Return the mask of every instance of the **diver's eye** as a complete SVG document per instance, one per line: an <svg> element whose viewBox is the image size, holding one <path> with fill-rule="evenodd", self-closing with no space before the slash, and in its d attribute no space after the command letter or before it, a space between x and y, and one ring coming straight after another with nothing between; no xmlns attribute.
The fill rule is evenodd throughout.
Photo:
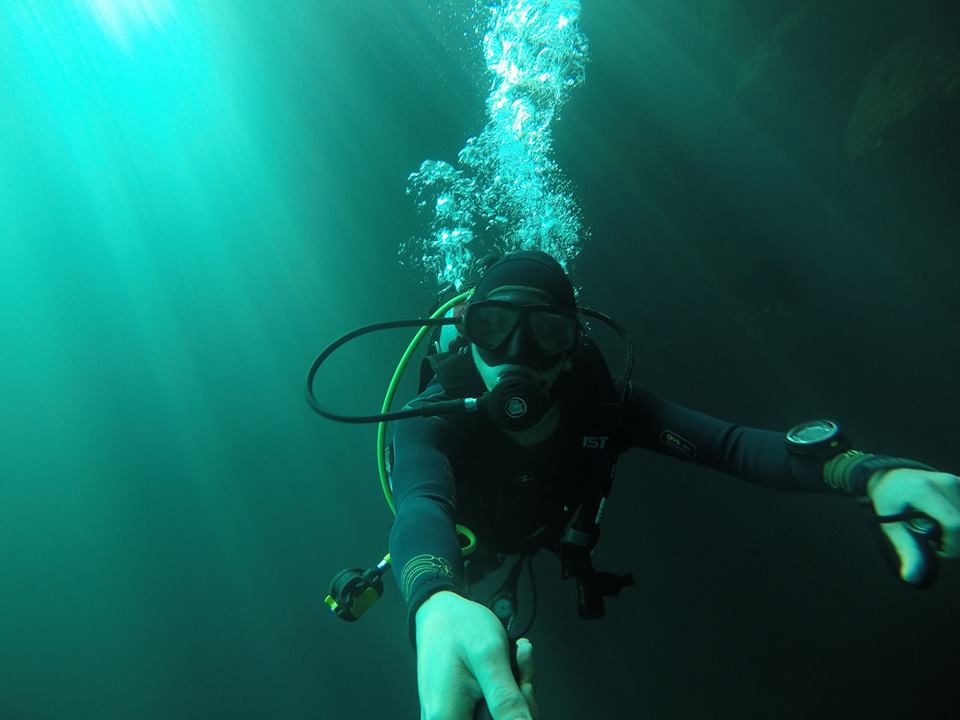
<svg viewBox="0 0 960 720"><path fill-rule="evenodd" d="M501 306L493 305L489 306L476 306L468 313L465 327L468 337L479 346L489 349L497 346L505 340L516 323L517 313Z"/></svg>
<svg viewBox="0 0 960 720"><path fill-rule="evenodd" d="M541 350L550 354L564 351L570 348L575 337L575 327L570 318L559 314L541 312L534 314L531 318L531 330Z"/></svg>
<svg viewBox="0 0 960 720"><path fill-rule="evenodd" d="M507 326L501 314L487 313L481 313L477 321L477 329L482 331L493 332L502 331Z"/></svg>
<svg viewBox="0 0 960 720"><path fill-rule="evenodd" d="M542 339L554 339L560 337L560 329L557 322L553 319L545 316L538 316L533 323L533 329L537 336Z"/></svg>

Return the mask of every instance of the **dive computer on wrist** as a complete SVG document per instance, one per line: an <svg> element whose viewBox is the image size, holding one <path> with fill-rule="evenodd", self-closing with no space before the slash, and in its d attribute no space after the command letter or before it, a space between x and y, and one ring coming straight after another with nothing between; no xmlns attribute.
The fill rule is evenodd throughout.
<svg viewBox="0 0 960 720"><path fill-rule="evenodd" d="M841 428L834 420L818 419L796 425L786 432L785 439L787 450L794 455L813 457L825 463L842 453L851 449L851 444Z"/></svg>

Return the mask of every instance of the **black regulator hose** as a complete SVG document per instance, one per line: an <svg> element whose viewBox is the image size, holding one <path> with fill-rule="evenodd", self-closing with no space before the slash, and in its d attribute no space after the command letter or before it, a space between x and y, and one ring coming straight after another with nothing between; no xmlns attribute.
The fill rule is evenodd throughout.
<svg viewBox="0 0 960 720"><path fill-rule="evenodd" d="M498 396L475 398L468 398L423 404L420 408L369 415L352 416L335 413L321 405L317 399L313 388L315 377L320 367L334 351L353 339L369 333L390 329L409 327L421 328L460 324L461 318L434 318L383 322L363 326L347 333L332 342L315 358L308 371L306 382L306 399L309 406L320 415L338 422L358 424L378 423L414 417L425 417L460 414L475 411L483 404L497 424L510 429L523 429L523 421L515 423L520 427L511 427L513 420L504 417ZM607 315L582 306L580 313L601 320L619 334L625 346L626 357L621 398L621 409L627 393L633 366L633 346L629 335L621 325ZM525 401L536 402L538 398L534 392ZM517 388L502 388L500 392L506 394L508 390Z"/></svg>
<svg viewBox="0 0 960 720"><path fill-rule="evenodd" d="M315 376L320 367L334 351L346 343L364 334L395 328L452 325L460 322L460 318L438 318L395 321L377 323L361 327L347 333L329 344L316 358L308 371L306 383L306 399L310 407L319 414L334 421L360 424L384 422L413 417L426 417L436 415L447 415L465 412L476 409L463 399L445 402L429 403L420 408L372 415L351 416L335 413L322 406L316 398L313 388Z"/></svg>

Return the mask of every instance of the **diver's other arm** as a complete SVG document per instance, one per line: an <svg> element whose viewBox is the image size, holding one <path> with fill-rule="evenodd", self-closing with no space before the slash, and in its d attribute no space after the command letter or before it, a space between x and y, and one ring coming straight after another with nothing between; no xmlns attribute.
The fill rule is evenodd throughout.
<svg viewBox="0 0 960 720"><path fill-rule="evenodd" d="M536 720L538 711L534 697L535 674L530 643L524 639L517 640L517 659L520 671L519 685L512 672L509 657L508 638L501 622L488 608L449 591L440 591L431 595L416 611L417 678L422 720L474 720L476 704L485 699L493 720Z"/></svg>
<svg viewBox="0 0 960 720"><path fill-rule="evenodd" d="M644 447L691 462L704 465L745 480L779 490L819 493L837 493L858 498L870 498L881 528L899 559L899 577L919 588L930 586L936 575L936 557L960 558L960 479L910 459L871 454L848 448L850 444L833 421L814 421L794 427L788 435L800 428L815 435L821 430L828 433L804 452L795 441L786 443L783 433L742 426L700 413L667 400L645 388L631 383L629 398L623 413L630 446Z"/></svg>

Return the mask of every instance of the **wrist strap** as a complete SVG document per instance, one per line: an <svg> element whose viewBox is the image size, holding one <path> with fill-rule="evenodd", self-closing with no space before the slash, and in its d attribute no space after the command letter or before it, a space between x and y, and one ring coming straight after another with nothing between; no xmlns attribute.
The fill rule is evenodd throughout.
<svg viewBox="0 0 960 720"><path fill-rule="evenodd" d="M866 485L873 474L881 470L905 468L934 471L934 468L910 459L876 455L854 450L849 450L835 457L823 466L823 482L836 490L863 497L866 493Z"/></svg>

